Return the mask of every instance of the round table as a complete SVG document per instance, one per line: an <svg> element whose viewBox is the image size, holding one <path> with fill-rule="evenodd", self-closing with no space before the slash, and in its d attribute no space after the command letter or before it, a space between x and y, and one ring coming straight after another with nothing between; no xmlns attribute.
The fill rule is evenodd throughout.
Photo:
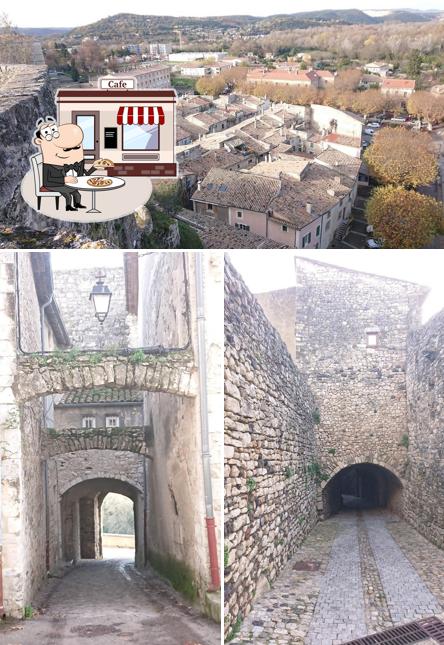
<svg viewBox="0 0 444 645"><path fill-rule="evenodd" d="M112 184L102 187L95 187L88 184L88 180L94 176L98 177L99 175L91 175L89 176L80 176L76 177L78 183L68 185L81 191L83 190L92 192L92 202L91 209L88 210L87 213L101 213L101 211L96 208L96 191L100 191L111 190L120 188L125 185L125 181L118 177L106 177L112 181Z"/></svg>

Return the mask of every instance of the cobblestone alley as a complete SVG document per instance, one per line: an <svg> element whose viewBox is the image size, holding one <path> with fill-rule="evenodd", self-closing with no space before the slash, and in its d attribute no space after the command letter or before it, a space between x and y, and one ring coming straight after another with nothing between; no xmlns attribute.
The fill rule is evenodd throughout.
<svg viewBox="0 0 444 645"><path fill-rule="evenodd" d="M444 606L444 553L430 543L401 519L384 511L344 511L318 524L286 566L269 591L259 598L241 628L239 635L232 641L233 645L266 643L270 645L286 644L335 645L423 617L442 614Z"/></svg>

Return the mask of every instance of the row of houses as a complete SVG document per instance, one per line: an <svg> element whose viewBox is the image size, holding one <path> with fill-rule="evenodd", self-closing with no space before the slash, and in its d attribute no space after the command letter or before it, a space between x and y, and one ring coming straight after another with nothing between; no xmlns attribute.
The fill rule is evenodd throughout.
<svg viewBox="0 0 444 645"><path fill-rule="evenodd" d="M328 248L335 237L349 222L359 180L363 178L360 155L363 121L354 115L321 105L301 106L268 103L266 107L261 106L261 112L221 131L216 131L177 148L177 158L181 180L195 212L200 220L225 225L243 233L249 232L277 245L300 248ZM185 120L199 119L204 114L212 114L208 111L188 115Z"/></svg>

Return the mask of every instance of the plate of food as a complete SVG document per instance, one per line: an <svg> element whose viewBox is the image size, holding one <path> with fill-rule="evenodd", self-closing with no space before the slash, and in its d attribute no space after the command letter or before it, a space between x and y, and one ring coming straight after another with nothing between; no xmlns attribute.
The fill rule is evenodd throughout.
<svg viewBox="0 0 444 645"><path fill-rule="evenodd" d="M112 185L112 179L96 176L98 177L92 177L87 180L87 184L92 187L97 188L103 188Z"/></svg>
<svg viewBox="0 0 444 645"><path fill-rule="evenodd" d="M114 163L109 159L105 158L101 159L99 159L95 161L93 165L94 165L95 168L107 168L114 167Z"/></svg>

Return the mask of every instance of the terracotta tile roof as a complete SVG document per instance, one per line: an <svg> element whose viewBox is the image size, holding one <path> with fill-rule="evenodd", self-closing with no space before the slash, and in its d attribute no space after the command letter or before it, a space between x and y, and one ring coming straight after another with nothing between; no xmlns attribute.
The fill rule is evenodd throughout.
<svg viewBox="0 0 444 645"><path fill-rule="evenodd" d="M190 122L180 115L177 115L176 123L178 128L179 127L183 130L190 133L193 139L197 139L199 136L199 134L206 134L206 129L196 124Z"/></svg>
<svg viewBox="0 0 444 645"><path fill-rule="evenodd" d="M315 72L319 77L324 78L334 78L334 74L331 71L327 70L316 70L316 72Z"/></svg>
<svg viewBox="0 0 444 645"><path fill-rule="evenodd" d="M241 141L246 147L248 151L251 151L259 155L263 154L270 149L270 145L252 136L243 130L238 130L234 135L224 141L229 145L236 145L233 141Z"/></svg>
<svg viewBox="0 0 444 645"><path fill-rule="evenodd" d="M252 70L247 73L247 81L266 81L270 80L296 82L309 83L316 79L316 73L312 71L288 71L280 69L272 70L266 70L260 69L258 70Z"/></svg>
<svg viewBox="0 0 444 645"><path fill-rule="evenodd" d="M318 155L314 160L316 162L331 168L342 174L352 177L356 177L362 165L362 160L359 158L353 157L342 152L329 147Z"/></svg>
<svg viewBox="0 0 444 645"><path fill-rule="evenodd" d="M128 389L98 388L90 390L82 390L74 391L63 394L61 400L56 404L57 406L72 405L83 405L97 403L116 403L120 402L143 403L143 393L139 391Z"/></svg>
<svg viewBox="0 0 444 645"><path fill-rule="evenodd" d="M279 178L280 174L283 173L299 177L304 173L310 162L307 158L290 155L282 155L280 158L272 162L261 162L249 170L250 173Z"/></svg>
<svg viewBox="0 0 444 645"><path fill-rule="evenodd" d="M347 136L334 133L331 133L321 138L322 140L333 143L335 143L346 146L355 147L359 148L361 145L361 141L357 138Z"/></svg>
<svg viewBox="0 0 444 645"><path fill-rule="evenodd" d="M402 79L384 78L382 85L382 89L415 89L416 81L408 79Z"/></svg>
<svg viewBox="0 0 444 645"><path fill-rule="evenodd" d="M197 112L184 118L188 121L192 119L201 123L205 126L209 127L218 123L223 122L230 118L232 116L224 111L218 110L213 111Z"/></svg>
<svg viewBox="0 0 444 645"><path fill-rule="evenodd" d="M280 191L280 181L276 179L238 171L213 168L204 179L200 190L196 190L192 197L193 200L225 206L233 206L262 213L266 211L271 200Z"/></svg>
<svg viewBox="0 0 444 645"><path fill-rule="evenodd" d="M176 128L176 144L177 144L184 139L193 138L192 135L181 127L177 125Z"/></svg>
<svg viewBox="0 0 444 645"><path fill-rule="evenodd" d="M243 154L231 152L223 148L214 149L207 152L198 158L183 162L179 164L179 168L181 175L190 174L195 175L198 177L203 177L213 168L230 168L242 162L244 159Z"/></svg>

